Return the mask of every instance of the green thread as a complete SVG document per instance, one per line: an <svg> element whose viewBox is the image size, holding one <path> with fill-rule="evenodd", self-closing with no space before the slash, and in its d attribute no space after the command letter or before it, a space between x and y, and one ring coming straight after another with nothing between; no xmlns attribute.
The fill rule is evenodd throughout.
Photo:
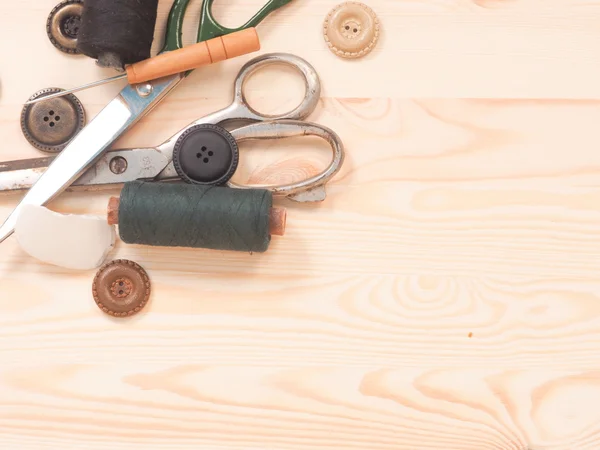
<svg viewBox="0 0 600 450"><path fill-rule="evenodd" d="M273 199L271 191L256 189L236 189L224 187L193 185L182 183L163 183L136 181L125 184L121 193L119 211L119 234L124 243L154 246L198 248L247 252L266 252L270 243L269 220Z"/></svg>

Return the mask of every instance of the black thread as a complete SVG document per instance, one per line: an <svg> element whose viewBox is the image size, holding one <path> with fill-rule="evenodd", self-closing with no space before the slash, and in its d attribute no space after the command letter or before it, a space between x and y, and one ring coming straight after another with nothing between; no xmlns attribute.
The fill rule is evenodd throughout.
<svg viewBox="0 0 600 450"><path fill-rule="evenodd" d="M224 187L192 185L188 184L134 181L125 184L121 192L119 211L119 234L124 243L154 246L199 248L248 252L264 252L268 249L271 239L269 228L269 219L273 201L273 197L270 191L259 189L236 189Z"/></svg>
<svg viewBox="0 0 600 450"><path fill-rule="evenodd" d="M158 0L85 0L77 42L77 50L84 55L97 59L100 66L123 70L125 65L141 61L150 57L151 50L157 17Z"/></svg>

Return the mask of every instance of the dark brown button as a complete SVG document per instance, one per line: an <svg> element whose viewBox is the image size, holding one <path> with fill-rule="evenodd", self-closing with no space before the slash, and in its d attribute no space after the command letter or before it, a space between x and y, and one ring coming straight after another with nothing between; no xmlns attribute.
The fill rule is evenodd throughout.
<svg viewBox="0 0 600 450"><path fill-rule="evenodd" d="M53 45L62 52L73 54L79 53L77 49L77 38L79 31L83 9L83 1L79 0L65 0L57 5L51 12L48 18L46 27L48 36Z"/></svg>
<svg viewBox="0 0 600 450"><path fill-rule="evenodd" d="M43 151L54 153L60 152L69 142L85 125L86 118L84 109L80 101L72 94L27 105L22 109L21 122L22 132L31 145ZM63 89L55 88L49 88L38 92L32 96L30 100L57 92L63 91Z"/></svg>
<svg viewBox="0 0 600 450"><path fill-rule="evenodd" d="M142 267L132 261L122 259L109 262L100 269L95 276L92 288L94 299L99 308L107 314L117 317L125 317L134 315L143 309L149 300L151 289L149 277Z"/></svg>

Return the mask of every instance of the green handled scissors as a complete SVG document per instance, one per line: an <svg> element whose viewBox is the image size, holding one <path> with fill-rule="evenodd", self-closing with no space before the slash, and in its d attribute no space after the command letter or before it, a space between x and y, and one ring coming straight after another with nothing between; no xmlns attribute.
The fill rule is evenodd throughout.
<svg viewBox="0 0 600 450"><path fill-rule="evenodd" d="M197 41L200 42L246 29L255 27L263 21L269 14L291 2L293 0L271 0L266 4L245 24L238 28L233 29L224 27L217 22L212 13L212 6L215 0L204 0L202 6ZM183 47L182 36L182 26L185 14L190 0L175 0L170 12L167 24L166 38L164 47L161 53L179 49Z"/></svg>
<svg viewBox="0 0 600 450"><path fill-rule="evenodd" d="M91 166L96 163L114 142L120 136L147 114L191 72L174 75L150 82L134 86L128 85L67 145L27 193L0 228L0 243L13 234L18 215L23 205L28 204L43 206L63 192ZM256 26L272 12L293 0L271 0L244 25L236 29L225 28L216 22L211 11L214 0L203 0L198 36L198 42ZM184 17L190 0L175 0L169 15L164 48L160 53L176 50L184 47L182 34Z"/></svg>

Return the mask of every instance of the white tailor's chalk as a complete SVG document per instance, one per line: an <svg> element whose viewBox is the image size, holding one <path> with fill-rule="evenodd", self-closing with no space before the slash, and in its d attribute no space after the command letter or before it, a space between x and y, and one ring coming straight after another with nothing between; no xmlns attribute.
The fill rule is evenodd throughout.
<svg viewBox="0 0 600 450"><path fill-rule="evenodd" d="M24 205L18 217L15 227L15 236L19 244L26 253L39 260L53 265L76 270L87 270L94 269L102 265L107 256L114 247L116 237L115 228L107 223L106 217L99 217L84 215L67 215L54 212L44 207L32 205Z"/></svg>

